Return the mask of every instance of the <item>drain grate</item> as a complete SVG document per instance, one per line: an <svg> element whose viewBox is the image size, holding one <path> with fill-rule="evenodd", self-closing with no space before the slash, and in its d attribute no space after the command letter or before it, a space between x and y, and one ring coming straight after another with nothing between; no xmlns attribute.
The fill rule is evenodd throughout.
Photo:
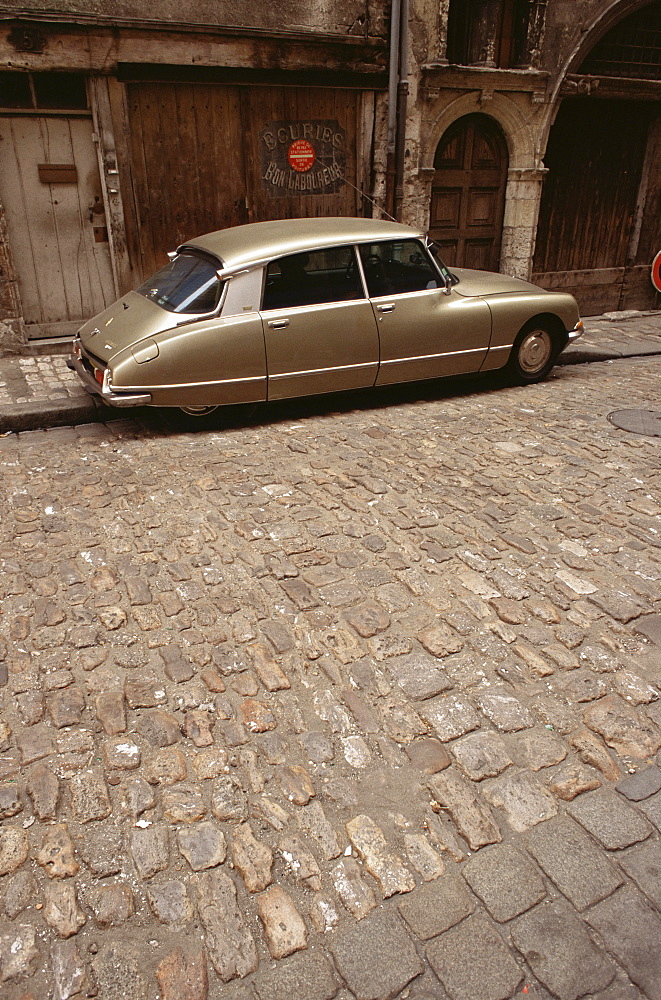
<svg viewBox="0 0 661 1000"><path fill-rule="evenodd" d="M608 420L616 427L633 433L651 436L661 436L661 412L639 409L626 409L611 412L608 416Z"/></svg>

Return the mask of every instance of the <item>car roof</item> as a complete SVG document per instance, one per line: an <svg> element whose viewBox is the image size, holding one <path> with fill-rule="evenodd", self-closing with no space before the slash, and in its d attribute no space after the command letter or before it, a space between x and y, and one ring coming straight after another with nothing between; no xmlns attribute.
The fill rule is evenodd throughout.
<svg viewBox="0 0 661 1000"><path fill-rule="evenodd" d="M424 235L422 231L399 223L372 219L348 218L306 218L271 221L248 224L207 234L188 241L177 249L191 248L212 254L222 261L224 269L234 269L238 266L251 264L290 254L332 245L336 246L372 240L418 238Z"/></svg>

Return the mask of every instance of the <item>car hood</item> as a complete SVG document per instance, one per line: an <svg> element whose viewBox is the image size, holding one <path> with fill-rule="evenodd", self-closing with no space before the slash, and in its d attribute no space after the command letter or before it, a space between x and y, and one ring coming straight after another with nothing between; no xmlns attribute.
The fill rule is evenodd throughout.
<svg viewBox="0 0 661 1000"><path fill-rule="evenodd" d="M529 282L500 273L462 268L451 268L452 273L459 277L459 283L453 286L453 290L459 294L466 297L530 292L534 291L538 293L543 291L540 287Z"/></svg>
<svg viewBox="0 0 661 1000"><path fill-rule="evenodd" d="M136 292L131 291L83 325L78 333L84 348L105 363L118 352L162 331L176 326L178 317Z"/></svg>

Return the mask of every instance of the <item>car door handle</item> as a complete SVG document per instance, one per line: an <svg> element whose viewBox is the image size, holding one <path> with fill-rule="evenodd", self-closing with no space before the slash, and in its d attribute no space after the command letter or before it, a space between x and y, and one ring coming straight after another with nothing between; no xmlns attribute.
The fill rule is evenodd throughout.
<svg viewBox="0 0 661 1000"><path fill-rule="evenodd" d="M268 322L269 328L276 329L282 329L286 328L289 324L289 319L285 318L284 319L274 320Z"/></svg>
<svg viewBox="0 0 661 1000"><path fill-rule="evenodd" d="M385 304L381 304L377 306L377 311L384 313L388 313L393 311L395 307L395 303L387 303Z"/></svg>

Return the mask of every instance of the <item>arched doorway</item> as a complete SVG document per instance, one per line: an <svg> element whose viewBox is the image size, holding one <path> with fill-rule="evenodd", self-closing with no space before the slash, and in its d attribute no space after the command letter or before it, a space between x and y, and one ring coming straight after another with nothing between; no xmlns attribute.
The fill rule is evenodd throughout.
<svg viewBox="0 0 661 1000"><path fill-rule="evenodd" d="M548 288L572 291L585 315L621 309L658 307L660 299L650 283L650 263L661 246L661 102L657 84L661 77L661 5L654 3L626 17L600 39L575 72L568 75L561 92L564 97L549 136L544 162L548 170L542 195L532 279Z"/></svg>
<svg viewBox="0 0 661 1000"><path fill-rule="evenodd" d="M484 114L474 113L460 118L447 129L438 145L434 161L435 174L433 179L430 218L430 236L441 248L442 257L450 265L492 270L498 270L499 263L508 163L507 147L501 129L495 120Z"/></svg>

